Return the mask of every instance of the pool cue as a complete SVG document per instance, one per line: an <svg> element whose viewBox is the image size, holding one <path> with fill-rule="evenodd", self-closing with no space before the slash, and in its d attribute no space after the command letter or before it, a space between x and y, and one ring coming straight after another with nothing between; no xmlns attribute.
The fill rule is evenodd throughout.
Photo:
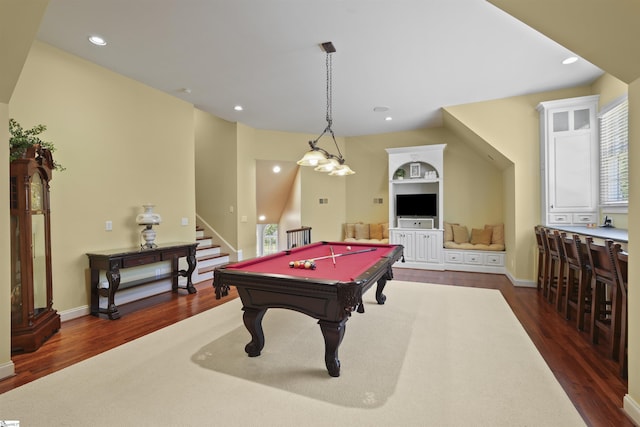
<svg viewBox="0 0 640 427"><path fill-rule="evenodd" d="M331 255L320 257L309 259L307 260L310 261L315 261L329 258L334 257L338 257L356 254L374 251L378 249L376 248L368 248L370 249L365 249L357 251L343 253L339 254Z"/></svg>
<svg viewBox="0 0 640 427"><path fill-rule="evenodd" d="M334 268L336 268L336 265L335 254L332 246L330 246L331 256L332 256Z"/></svg>

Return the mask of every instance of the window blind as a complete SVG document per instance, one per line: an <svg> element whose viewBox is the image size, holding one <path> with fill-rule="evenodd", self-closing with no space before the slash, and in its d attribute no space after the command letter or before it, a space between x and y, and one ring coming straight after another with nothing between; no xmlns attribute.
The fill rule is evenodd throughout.
<svg viewBox="0 0 640 427"><path fill-rule="evenodd" d="M628 204L628 102L626 97L607 109L599 115L600 129L600 202L602 206L623 206Z"/></svg>

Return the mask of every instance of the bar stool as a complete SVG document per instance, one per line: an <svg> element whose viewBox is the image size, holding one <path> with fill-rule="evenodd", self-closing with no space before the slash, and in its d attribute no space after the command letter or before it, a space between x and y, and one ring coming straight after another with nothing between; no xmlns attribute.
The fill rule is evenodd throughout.
<svg viewBox="0 0 640 427"><path fill-rule="evenodd" d="M618 360L618 355L620 340L619 330L620 314L619 292L617 292L617 279L612 254L614 250L612 240L605 240L605 246L594 244L592 238L587 237L586 241L592 274L591 338L592 344L598 344L600 331L609 337L609 355L613 360ZM618 245L617 251L621 250Z"/></svg>
<svg viewBox="0 0 640 427"><path fill-rule="evenodd" d="M549 259L548 272L548 289L547 300L556 306L557 311L562 311L562 307L564 288L564 268L565 262L562 253L562 246L560 240L560 233L556 230L552 231L548 230L545 234L546 238Z"/></svg>
<svg viewBox="0 0 640 427"><path fill-rule="evenodd" d="M588 265L587 255L579 236L567 237L563 232L561 242L566 265L565 274L566 297L565 299L564 314L567 320L571 320L571 313L573 309L576 314L576 328L581 331L584 330L584 323L585 315L590 312L591 298L590 285L591 287L591 274Z"/></svg>
<svg viewBox="0 0 640 427"><path fill-rule="evenodd" d="M619 358L619 373L622 378L627 378L627 341L628 337L627 324L627 312L628 314L627 301L628 273L628 254L622 251L619 244L615 244L612 248L612 256L616 272L617 284L617 289L619 293L620 309L620 316L619 329L620 343L618 352Z"/></svg>
<svg viewBox="0 0 640 427"><path fill-rule="evenodd" d="M544 240L545 228L537 224L534 229L538 251L537 276L537 288L540 292L541 289L543 294L546 297L548 289L546 278L547 276L548 258Z"/></svg>

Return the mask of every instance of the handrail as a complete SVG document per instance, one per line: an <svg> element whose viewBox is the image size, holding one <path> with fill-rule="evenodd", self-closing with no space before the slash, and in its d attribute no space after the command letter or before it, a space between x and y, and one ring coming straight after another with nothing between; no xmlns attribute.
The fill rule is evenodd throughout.
<svg viewBox="0 0 640 427"><path fill-rule="evenodd" d="M290 249L297 246L311 244L311 232L312 228L303 226L301 228L286 230L287 236L287 248Z"/></svg>

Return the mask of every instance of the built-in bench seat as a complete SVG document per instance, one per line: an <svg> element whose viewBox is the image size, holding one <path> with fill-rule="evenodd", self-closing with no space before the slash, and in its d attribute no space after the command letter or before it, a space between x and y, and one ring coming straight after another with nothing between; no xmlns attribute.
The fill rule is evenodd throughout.
<svg viewBox="0 0 640 427"><path fill-rule="evenodd" d="M344 241L347 242L365 243L388 244L389 242L389 224L387 223L371 224L359 222L360 223L346 223L344 226Z"/></svg>
<svg viewBox="0 0 640 427"><path fill-rule="evenodd" d="M480 229L472 228L470 234L467 227L459 224L444 222L444 259L445 269L452 270L494 273L505 273L505 259L504 224L486 225Z"/></svg>

